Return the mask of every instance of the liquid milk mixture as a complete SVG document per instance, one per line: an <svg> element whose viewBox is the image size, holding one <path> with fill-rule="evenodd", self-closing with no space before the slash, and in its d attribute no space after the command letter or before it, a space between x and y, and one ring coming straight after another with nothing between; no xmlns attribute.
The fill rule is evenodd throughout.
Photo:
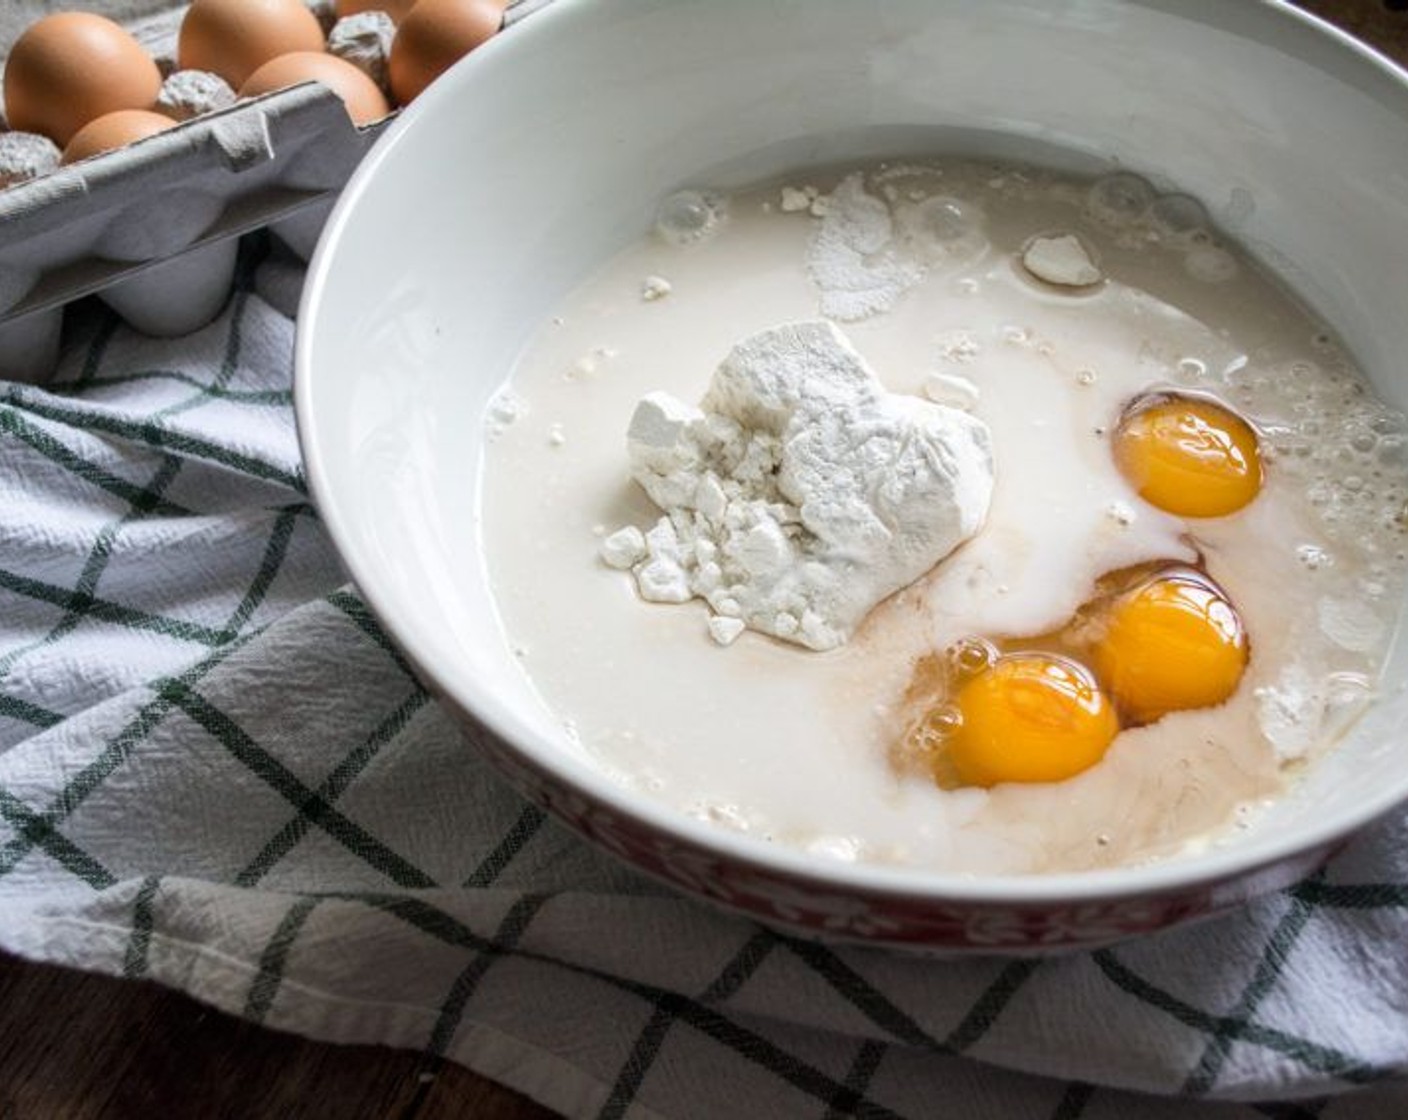
<svg viewBox="0 0 1408 1120"><path fill-rule="evenodd" d="M1198 203L1122 173L1091 182L1013 166L951 161L870 166L723 195L687 190L662 201L658 228L580 286L541 329L491 407L482 501L482 544L507 643L572 744L617 781L716 825L832 858L978 873L1074 870L1152 860L1215 842L1245 826L1371 702L1404 581L1408 424L1374 397L1329 333L1214 231Z"/></svg>

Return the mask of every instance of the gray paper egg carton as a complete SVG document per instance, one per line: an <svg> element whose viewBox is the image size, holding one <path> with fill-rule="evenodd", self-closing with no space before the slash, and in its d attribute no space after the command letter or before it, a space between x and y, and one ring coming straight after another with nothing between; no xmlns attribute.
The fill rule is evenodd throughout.
<svg viewBox="0 0 1408 1120"><path fill-rule="evenodd" d="M56 360L64 305L95 292L136 329L159 336L181 335L201 326L219 312L231 290L239 235L269 224L300 255L309 254L336 195L382 127L355 128L338 98L323 87L308 83L189 121L135 144L0 192L0 377L34 381L46 375Z"/></svg>
<svg viewBox="0 0 1408 1120"><path fill-rule="evenodd" d="M338 98L320 85L306 84L240 103L182 124L127 147L0 191L0 379L37 381L48 375L57 358L64 306L95 293L136 329L156 336L177 336L201 327L218 313L231 291L239 236L268 225L294 252L307 259L343 184L391 118L358 129ZM506 25L543 6L548 0L521 0L509 9Z"/></svg>

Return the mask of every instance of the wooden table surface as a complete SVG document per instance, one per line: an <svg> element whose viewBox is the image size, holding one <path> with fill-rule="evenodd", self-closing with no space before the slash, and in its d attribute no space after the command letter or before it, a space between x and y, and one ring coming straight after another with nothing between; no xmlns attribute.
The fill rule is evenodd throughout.
<svg viewBox="0 0 1408 1120"><path fill-rule="evenodd" d="M277 1118L288 1120L334 1117L340 1120L544 1120L552 1115L532 1102L452 1064L407 1051L320 1044L246 1024L151 983L122 981L22 962L0 954L0 1120L90 1120L128 1117ZM1303 6L1341 25L1408 66L1408 0L1303 0Z"/></svg>
<svg viewBox="0 0 1408 1120"><path fill-rule="evenodd" d="M324 1045L243 1022L149 982L131 982L25 963L0 954L0 1120L256 1120L453 1120L547 1120L554 1115L520 1096L452 1064L413 1053L380 1047Z"/></svg>

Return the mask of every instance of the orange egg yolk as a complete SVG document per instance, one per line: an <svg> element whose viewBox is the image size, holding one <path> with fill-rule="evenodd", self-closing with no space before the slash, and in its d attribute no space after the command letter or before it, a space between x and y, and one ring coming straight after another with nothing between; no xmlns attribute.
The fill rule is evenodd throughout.
<svg viewBox="0 0 1408 1120"><path fill-rule="evenodd" d="M1229 410L1213 402L1189 397L1159 396L1125 414L1113 437L1114 456L1119 470L1144 500L1167 512L1186 517L1218 517L1232 513L1254 500L1262 485L1263 473L1256 434L1248 423Z"/></svg>
<svg viewBox="0 0 1408 1120"><path fill-rule="evenodd" d="M966 682L953 697L954 721L943 746L944 762L960 785L989 787L1004 782L1053 782L1071 777L1100 761L1119 729L1116 713L1089 670L1071 660L1049 653L1013 653L997 658L989 667Z"/></svg>
<svg viewBox="0 0 1408 1120"><path fill-rule="evenodd" d="M1110 601L1096 617L1101 630L1091 653L1092 667L1127 723L1135 725L1151 723L1170 712L1219 705L1233 694L1241 679L1249 657L1248 641L1241 619L1225 593L1213 580L1193 568L1170 568Z"/></svg>

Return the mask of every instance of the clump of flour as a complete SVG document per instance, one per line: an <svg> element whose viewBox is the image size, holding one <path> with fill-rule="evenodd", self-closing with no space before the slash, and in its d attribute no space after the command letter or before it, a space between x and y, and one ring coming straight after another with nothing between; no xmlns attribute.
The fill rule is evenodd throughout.
<svg viewBox="0 0 1408 1120"><path fill-rule="evenodd" d="M1026 246L1021 259L1025 269L1040 280L1059 287L1088 287L1101 281L1103 276L1084 244L1073 233L1035 237Z"/></svg>
<svg viewBox="0 0 1408 1120"><path fill-rule="evenodd" d="M888 311L904 293L921 281L933 268L970 262L988 248L980 213L969 203L916 187L905 193L893 188L878 194L868 189L864 173L847 175L829 194L814 197L793 190L791 196L784 189L782 209L800 209L799 199L806 198L808 211L819 220L807 257L808 269L821 294L821 314L839 321L854 321Z"/></svg>
<svg viewBox="0 0 1408 1120"><path fill-rule="evenodd" d="M739 342L716 371L700 407L688 406L666 393L650 393L637 406L626 437L633 476L665 514L645 533L631 526L605 538L601 552L608 565L632 570L640 596L657 603L705 598L715 614L709 631L721 645L733 641L745 626L820 651L843 644L874 605L923 574L981 527L991 498L994 473L987 425L964 412L915 397L889 393L835 325L818 319L770 328Z"/></svg>
<svg viewBox="0 0 1408 1120"><path fill-rule="evenodd" d="M826 316L843 321L856 320L888 310L903 293L921 280L925 272L918 262L900 252L894 238L894 221L886 201L866 191L862 174L847 175L829 195L830 204L814 236L808 259L808 268L821 293L821 311Z"/></svg>

